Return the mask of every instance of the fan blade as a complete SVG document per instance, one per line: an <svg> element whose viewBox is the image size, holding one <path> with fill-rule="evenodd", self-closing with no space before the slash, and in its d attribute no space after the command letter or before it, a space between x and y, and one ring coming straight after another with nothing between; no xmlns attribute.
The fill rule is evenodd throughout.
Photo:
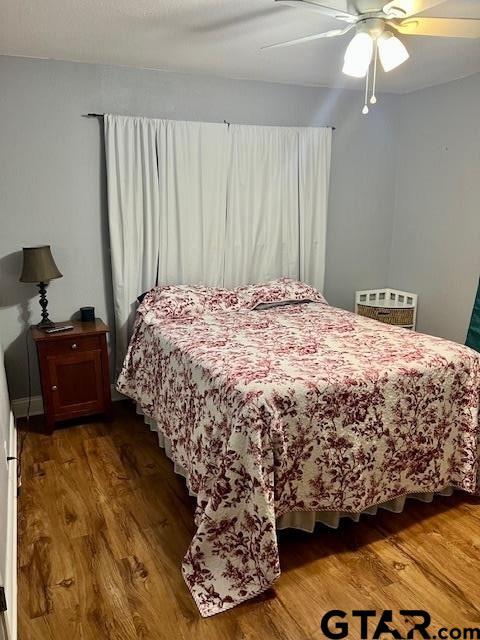
<svg viewBox="0 0 480 640"><path fill-rule="evenodd" d="M445 0L392 0L383 6L383 11L387 16L392 14L392 17L403 17L407 18L410 16L418 14L445 2ZM399 10L404 15L395 15L395 9Z"/></svg>
<svg viewBox="0 0 480 640"><path fill-rule="evenodd" d="M327 6L315 0L274 0L280 5L284 5L297 8L302 7L310 9L331 17L347 22L352 23L356 22L357 16L341 10L336 9L333 7Z"/></svg>
<svg viewBox="0 0 480 640"><path fill-rule="evenodd" d="M405 35L435 36L440 37L465 38L480 38L480 19L452 18L441 18L416 17L394 24L397 31Z"/></svg>
<svg viewBox="0 0 480 640"><path fill-rule="evenodd" d="M344 29L337 29L296 39L288 41L273 44L262 47L262 50L285 47L308 42L323 38L330 38L340 36L346 33L355 27L354 25L350 25Z"/></svg>

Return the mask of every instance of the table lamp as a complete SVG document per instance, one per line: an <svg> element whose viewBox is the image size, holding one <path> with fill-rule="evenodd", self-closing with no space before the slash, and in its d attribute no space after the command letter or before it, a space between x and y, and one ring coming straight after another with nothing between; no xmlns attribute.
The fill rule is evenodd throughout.
<svg viewBox="0 0 480 640"><path fill-rule="evenodd" d="M36 325L38 329L45 329L53 327L54 323L49 318L47 309L48 303L46 295L46 288L50 280L62 277L62 275L58 269L51 253L50 246L42 246L23 248L23 264L22 271L19 281L27 283L35 283L39 286L40 301L40 305L42 309L42 321Z"/></svg>

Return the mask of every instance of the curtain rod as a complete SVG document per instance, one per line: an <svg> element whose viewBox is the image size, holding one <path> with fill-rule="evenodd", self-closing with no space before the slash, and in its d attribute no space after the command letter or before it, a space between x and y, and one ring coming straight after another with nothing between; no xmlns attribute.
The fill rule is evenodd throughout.
<svg viewBox="0 0 480 640"><path fill-rule="evenodd" d="M99 118L103 119L105 114L93 113L89 113L85 114L82 114L82 117L91 118ZM327 128L331 128L334 132L336 130L336 126L328 126L327 124ZM224 124L227 124L229 127L231 123L226 120L224 120Z"/></svg>

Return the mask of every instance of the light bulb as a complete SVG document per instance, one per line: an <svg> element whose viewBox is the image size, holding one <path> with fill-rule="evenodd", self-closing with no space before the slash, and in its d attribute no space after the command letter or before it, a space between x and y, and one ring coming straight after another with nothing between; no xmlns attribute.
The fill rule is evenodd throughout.
<svg viewBox="0 0 480 640"><path fill-rule="evenodd" d="M359 32L354 37L349 44L345 53L343 73L350 76L360 78L365 77L373 55L373 41L370 35L365 32Z"/></svg>
<svg viewBox="0 0 480 640"><path fill-rule="evenodd" d="M378 39L378 46L380 58L383 68L387 72L391 71L406 61L409 57L409 53L401 41L391 33L386 30Z"/></svg>
<svg viewBox="0 0 480 640"><path fill-rule="evenodd" d="M362 114L365 115L367 115L369 113L369 109L367 105L365 104L362 110Z"/></svg>
<svg viewBox="0 0 480 640"><path fill-rule="evenodd" d="M377 103L377 99L375 95L372 95L371 100L370 98L370 103L374 105L375 104Z"/></svg>

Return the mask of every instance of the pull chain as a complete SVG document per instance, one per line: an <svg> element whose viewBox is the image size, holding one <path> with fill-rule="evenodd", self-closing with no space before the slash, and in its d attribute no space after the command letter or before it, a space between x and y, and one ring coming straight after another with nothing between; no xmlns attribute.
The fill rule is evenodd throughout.
<svg viewBox="0 0 480 640"><path fill-rule="evenodd" d="M375 40L374 45L375 49L374 58L374 70L373 79L372 94L370 99L370 103L373 105L377 103L376 92L377 69L378 53L378 42L379 41Z"/></svg>
<svg viewBox="0 0 480 640"><path fill-rule="evenodd" d="M370 68L370 66L367 70L366 78L365 95L364 108L363 106L362 113L363 115L367 115L369 112L369 108L367 104L368 100L369 76Z"/></svg>

